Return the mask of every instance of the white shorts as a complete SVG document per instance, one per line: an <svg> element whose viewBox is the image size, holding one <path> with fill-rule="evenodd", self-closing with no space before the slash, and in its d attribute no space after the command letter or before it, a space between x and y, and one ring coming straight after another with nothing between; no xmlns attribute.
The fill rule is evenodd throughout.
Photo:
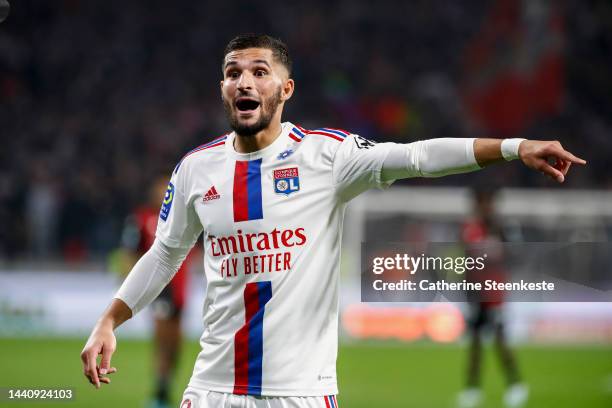
<svg viewBox="0 0 612 408"><path fill-rule="evenodd" d="M180 408L338 408L336 395L324 396L294 397L273 397L231 394L212 391L200 390L188 387L184 393Z"/></svg>

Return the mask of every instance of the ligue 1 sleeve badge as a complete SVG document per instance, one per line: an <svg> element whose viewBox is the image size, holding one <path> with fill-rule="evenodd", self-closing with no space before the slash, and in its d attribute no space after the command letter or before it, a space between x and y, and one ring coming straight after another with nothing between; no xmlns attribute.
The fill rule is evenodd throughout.
<svg viewBox="0 0 612 408"><path fill-rule="evenodd" d="M160 219L166 222L171 208L174 196L174 190L175 192L174 185L170 182L169 182L164 198L162 204L160 212Z"/></svg>
<svg viewBox="0 0 612 408"><path fill-rule="evenodd" d="M289 195L300 190L299 176L297 167L293 167L292 168L288 168L273 170L274 186L275 193Z"/></svg>

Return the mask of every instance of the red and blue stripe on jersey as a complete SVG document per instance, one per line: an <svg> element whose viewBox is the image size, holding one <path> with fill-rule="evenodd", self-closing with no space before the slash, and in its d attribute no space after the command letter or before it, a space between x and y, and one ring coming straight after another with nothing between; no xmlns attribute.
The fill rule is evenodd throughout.
<svg viewBox="0 0 612 408"><path fill-rule="evenodd" d="M335 395L330 395L324 397L326 408L338 408L337 400Z"/></svg>
<svg viewBox="0 0 612 408"><path fill-rule="evenodd" d="M233 393L243 395L261 395L262 387L263 338L263 322L265 311L265 306L272 297L272 287L269 281L247 283L244 293L245 313L245 324L238 331L235 336L235 379Z"/></svg>
<svg viewBox="0 0 612 408"><path fill-rule="evenodd" d="M263 217L261 182L261 169L262 159L248 161L236 161L235 167L233 193L233 202L234 222L262 219Z"/></svg>
<svg viewBox="0 0 612 408"><path fill-rule="evenodd" d="M313 130L307 130L299 126L297 126L292 128L291 132L289 133L289 137L295 141L300 142L308 135L314 135L325 136L339 141L343 141L350 133L346 131L340 129L328 128L321 128Z"/></svg>

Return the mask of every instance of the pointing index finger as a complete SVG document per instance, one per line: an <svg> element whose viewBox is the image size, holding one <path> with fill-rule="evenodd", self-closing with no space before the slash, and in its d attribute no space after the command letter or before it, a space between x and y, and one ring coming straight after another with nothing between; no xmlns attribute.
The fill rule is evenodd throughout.
<svg viewBox="0 0 612 408"><path fill-rule="evenodd" d="M562 148L558 148L553 151L553 154L564 160L566 160L572 163L584 165L586 164L586 161L574 155L570 152Z"/></svg>

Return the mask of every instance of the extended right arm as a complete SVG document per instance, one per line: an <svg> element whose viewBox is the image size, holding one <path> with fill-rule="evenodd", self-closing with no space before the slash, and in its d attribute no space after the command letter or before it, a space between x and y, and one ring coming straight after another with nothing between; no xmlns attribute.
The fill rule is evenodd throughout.
<svg viewBox="0 0 612 408"><path fill-rule="evenodd" d="M112 302L97 322L81 354L85 375L93 385L99 388L101 382L110 384L110 379L101 376L115 372L115 368L110 366L111 357L116 347L116 341L113 330L141 310L155 299L176 273L189 251L190 247L172 248L167 246L159 240L155 240L154 244L138 261L120 288ZM103 354L99 368L96 363L98 354Z"/></svg>

